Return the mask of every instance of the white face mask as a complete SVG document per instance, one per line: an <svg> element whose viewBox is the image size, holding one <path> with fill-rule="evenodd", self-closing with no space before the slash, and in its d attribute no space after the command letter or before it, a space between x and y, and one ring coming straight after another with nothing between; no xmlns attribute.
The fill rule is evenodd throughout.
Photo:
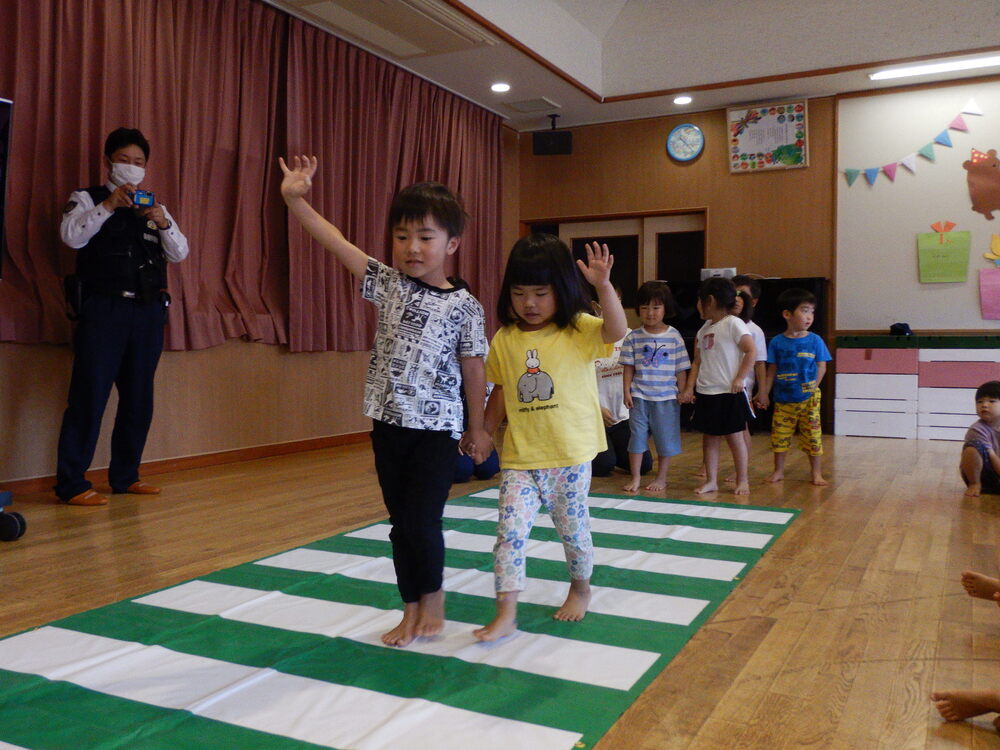
<svg viewBox="0 0 1000 750"><path fill-rule="evenodd" d="M114 162L111 166L110 175L110 180L114 185L119 186L130 183L138 187L145 175L145 168L131 164Z"/></svg>

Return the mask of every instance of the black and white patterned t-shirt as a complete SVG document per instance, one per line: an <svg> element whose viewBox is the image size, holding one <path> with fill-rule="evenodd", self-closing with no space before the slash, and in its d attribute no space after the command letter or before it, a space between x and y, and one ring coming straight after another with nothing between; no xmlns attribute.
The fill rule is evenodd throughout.
<svg viewBox="0 0 1000 750"><path fill-rule="evenodd" d="M370 418L402 427L449 432L457 439L461 437L463 426L463 408L460 390L462 379L460 359L467 357L483 357L487 349L483 308L462 281L449 289L441 289L425 284L371 258L362 281L362 296L378 308L378 324L365 384L363 413Z"/></svg>

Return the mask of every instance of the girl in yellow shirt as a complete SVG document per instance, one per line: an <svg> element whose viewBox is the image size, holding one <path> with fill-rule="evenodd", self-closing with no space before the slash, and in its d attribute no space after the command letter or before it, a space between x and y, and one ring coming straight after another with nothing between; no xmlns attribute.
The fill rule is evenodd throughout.
<svg viewBox="0 0 1000 750"><path fill-rule="evenodd" d="M607 446L592 363L627 332L625 313L609 278L614 259L606 246L586 244L587 259L574 262L566 245L555 236L535 233L516 242L509 257L496 312L503 325L492 341L486 379L496 384L486 408L486 430L492 434L505 416L508 423L502 450L498 532L493 554L498 612L492 622L474 632L479 640L492 641L515 632L518 595L526 585L524 548L539 508L544 504L564 545L571 581L568 597L553 617L558 620L579 621L588 610L593 553L587 499L591 476L590 461ZM604 319L593 316L583 280L596 288Z"/></svg>

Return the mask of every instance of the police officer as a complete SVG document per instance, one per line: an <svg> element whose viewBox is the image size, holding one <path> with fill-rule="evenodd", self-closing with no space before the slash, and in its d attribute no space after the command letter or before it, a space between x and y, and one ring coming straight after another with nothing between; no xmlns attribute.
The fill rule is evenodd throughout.
<svg viewBox="0 0 1000 750"><path fill-rule="evenodd" d="M139 480L138 470L153 412L154 376L163 346L167 283L166 262L181 262L188 254L188 242L165 207L138 193L149 154L149 143L139 130L119 128L107 136L104 151L109 178L106 184L73 192L64 210L60 231L62 240L77 252L76 274L81 292L74 343L75 353L67 408L64 414L58 446L56 495L72 505L103 505L109 501L83 477L93 458L103 415L113 384L118 390L119 402L112 435L109 483L114 493L158 494L160 489Z"/></svg>

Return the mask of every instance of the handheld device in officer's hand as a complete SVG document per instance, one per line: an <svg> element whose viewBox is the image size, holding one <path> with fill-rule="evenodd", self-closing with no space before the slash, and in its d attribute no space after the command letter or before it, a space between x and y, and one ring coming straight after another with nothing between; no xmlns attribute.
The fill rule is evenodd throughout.
<svg viewBox="0 0 1000 750"><path fill-rule="evenodd" d="M155 205L154 195L152 192L137 190L132 195L133 206L147 208Z"/></svg>

